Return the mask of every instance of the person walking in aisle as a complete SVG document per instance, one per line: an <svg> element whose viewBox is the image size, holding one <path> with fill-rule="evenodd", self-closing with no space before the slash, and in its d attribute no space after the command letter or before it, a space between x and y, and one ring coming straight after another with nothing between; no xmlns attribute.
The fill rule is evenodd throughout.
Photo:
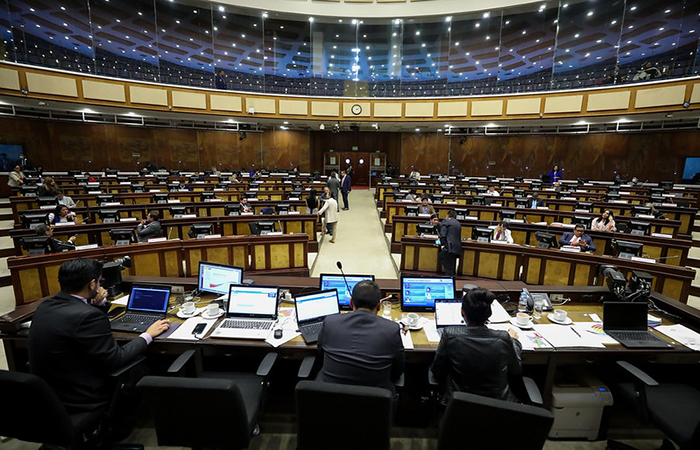
<svg viewBox="0 0 700 450"><path fill-rule="evenodd" d="M331 238L330 242L334 244L337 234L338 210L338 205L336 200L331 195L325 202L321 208L318 212L319 216L320 215L325 213L322 225L322 233L325 233L327 230L327 225L331 225L330 235L331 233Z"/></svg>

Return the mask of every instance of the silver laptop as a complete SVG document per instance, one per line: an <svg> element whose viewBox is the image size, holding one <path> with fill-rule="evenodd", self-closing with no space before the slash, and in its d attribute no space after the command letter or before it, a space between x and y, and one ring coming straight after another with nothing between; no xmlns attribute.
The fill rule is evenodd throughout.
<svg viewBox="0 0 700 450"><path fill-rule="evenodd" d="M299 329L306 343L309 344L317 342L319 333L324 320L326 316L340 313L338 294L336 288L311 294L299 295L295 297L295 303L296 315Z"/></svg>
<svg viewBox="0 0 700 450"><path fill-rule="evenodd" d="M436 328L438 333L441 334L443 329L449 326L465 326L465 321L461 314L462 308L462 299L435 299L435 314Z"/></svg>
<svg viewBox="0 0 700 450"><path fill-rule="evenodd" d="M262 286L256 285L248 286L232 284L229 288L229 299L226 317L213 332L211 337L218 338L249 339L267 339L277 320L279 290L278 286Z"/></svg>

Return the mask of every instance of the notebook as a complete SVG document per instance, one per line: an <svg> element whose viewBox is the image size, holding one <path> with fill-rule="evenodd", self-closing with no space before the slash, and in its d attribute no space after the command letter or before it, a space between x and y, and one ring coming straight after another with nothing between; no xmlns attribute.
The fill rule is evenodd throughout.
<svg viewBox="0 0 700 450"><path fill-rule="evenodd" d="M322 290L337 289L339 302L341 309L346 310L351 310L350 298L355 285L361 281L366 280L374 281L374 275L346 275L344 278L342 275L332 274L320 274L320 284L319 288Z"/></svg>
<svg viewBox="0 0 700 450"><path fill-rule="evenodd" d="M335 289L328 290L315 293L296 296L295 301L296 314L299 330L307 344L315 343L317 341L321 326L326 316L333 314L338 314L340 310L338 295L338 291Z"/></svg>
<svg viewBox="0 0 700 450"><path fill-rule="evenodd" d="M439 334L441 334L444 328L450 326L464 326L465 323L461 313L462 307L462 299L435 299L435 316L436 328Z"/></svg>
<svg viewBox="0 0 700 450"><path fill-rule="evenodd" d="M626 347L631 348L672 348L671 344L656 336L648 330L647 319L648 310L646 302L633 303L635 302L604 302L603 328L606 334L613 338Z"/></svg>
<svg viewBox="0 0 700 450"><path fill-rule="evenodd" d="M117 331L125 331L141 333L147 330L150 325L157 321L165 318L171 291L171 286L133 285L125 313L112 320L110 324L112 330Z"/></svg>
<svg viewBox="0 0 700 450"><path fill-rule="evenodd" d="M246 339L266 339L270 333L277 320L279 290L278 286L262 286L256 285L248 286L231 284L229 290L229 299L226 317L217 327L210 337L221 338Z"/></svg>

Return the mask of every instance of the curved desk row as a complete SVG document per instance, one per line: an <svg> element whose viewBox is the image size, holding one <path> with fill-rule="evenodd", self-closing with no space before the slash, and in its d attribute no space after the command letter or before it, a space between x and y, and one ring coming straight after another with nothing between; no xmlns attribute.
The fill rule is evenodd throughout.
<svg viewBox="0 0 700 450"><path fill-rule="evenodd" d="M513 245L483 243L474 241L462 241L463 255L457 267L457 276L487 278L501 280L522 281L528 284L540 285L599 286L605 285L605 279L598 274L600 265L615 265L628 279L632 271L641 271L649 273L653 278L652 289L660 293L686 304L691 284L695 277L695 271L682 267L635 261L593 254L564 252L559 250ZM407 236L401 240L401 272L431 274L442 273L443 269L438 259L438 249L433 239Z"/></svg>
<svg viewBox="0 0 700 450"><path fill-rule="evenodd" d="M177 239L159 242L134 244L126 246L105 246L86 250L72 251L44 255L7 258L17 305L50 295L60 290L58 283L58 269L63 262L79 257L94 258L100 260L112 260L126 256L131 256L133 266L125 270L124 274L136 276L169 277L197 276L199 260L241 267L247 272L290 274L301 276L308 276L308 237L304 234L269 236L240 236L198 240L188 240L184 241Z"/></svg>

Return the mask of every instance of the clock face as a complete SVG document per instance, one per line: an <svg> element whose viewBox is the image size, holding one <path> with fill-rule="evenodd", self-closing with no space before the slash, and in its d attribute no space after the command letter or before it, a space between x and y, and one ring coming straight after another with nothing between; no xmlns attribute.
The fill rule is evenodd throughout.
<svg viewBox="0 0 700 450"><path fill-rule="evenodd" d="M352 106L351 111L354 115L359 115L362 111L362 107L358 104L356 104Z"/></svg>

